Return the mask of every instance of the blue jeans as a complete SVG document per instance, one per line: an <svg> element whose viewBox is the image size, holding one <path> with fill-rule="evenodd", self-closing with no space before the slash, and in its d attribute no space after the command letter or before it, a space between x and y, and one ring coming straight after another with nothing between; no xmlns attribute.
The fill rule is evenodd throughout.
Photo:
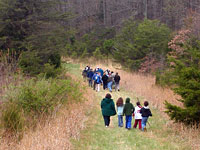
<svg viewBox="0 0 200 150"><path fill-rule="evenodd" d="M110 83L109 81L107 85L109 90L111 93L112 91L112 84L113 82L111 80Z"/></svg>
<svg viewBox="0 0 200 150"><path fill-rule="evenodd" d="M142 117L142 131L144 131L144 127L146 127L146 124L148 120L148 117Z"/></svg>
<svg viewBox="0 0 200 150"><path fill-rule="evenodd" d="M128 116L126 116L126 128L131 128L132 116L130 115Z"/></svg>
<svg viewBox="0 0 200 150"><path fill-rule="evenodd" d="M123 127L123 116L122 115L118 115L118 125L119 127Z"/></svg>

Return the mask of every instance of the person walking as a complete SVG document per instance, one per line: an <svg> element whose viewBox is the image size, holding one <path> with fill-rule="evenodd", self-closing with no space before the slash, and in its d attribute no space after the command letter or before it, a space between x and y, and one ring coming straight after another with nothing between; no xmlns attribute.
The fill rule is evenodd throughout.
<svg viewBox="0 0 200 150"><path fill-rule="evenodd" d="M93 70L91 68L90 71L88 73L87 78L88 76L89 87L92 87L93 83L93 79L92 78L94 74Z"/></svg>
<svg viewBox="0 0 200 150"><path fill-rule="evenodd" d="M103 97L103 100L101 102L101 106L102 114L104 119L105 127L108 127L110 124L110 117L116 115L116 112L114 102L111 98L111 96L108 92L108 95L107 93L104 99Z"/></svg>
<svg viewBox="0 0 200 150"><path fill-rule="evenodd" d="M126 117L126 124L125 128L129 130L131 129L132 115L135 109L134 108L133 104L131 103L130 102L130 98L126 98L126 102L123 110L123 115L127 116Z"/></svg>
<svg viewBox="0 0 200 150"><path fill-rule="evenodd" d="M117 72L114 78L115 84L115 91L120 91L119 88L120 77Z"/></svg>
<svg viewBox="0 0 200 150"><path fill-rule="evenodd" d="M148 106L149 105L148 101L146 101L144 102L144 106L145 107L141 108L140 112L142 116L142 124L141 122L142 126L142 131L147 131L146 126L146 124L150 115L151 117L152 115L151 111Z"/></svg>
<svg viewBox="0 0 200 150"><path fill-rule="evenodd" d="M107 86L110 92L112 92L112 90L113 78L111 72L108 77L107 84Z"/></svg>
<svg viewBox="0 0 200 150"><path fill-rule="evenodd" d="M96 78L95 79L96 87L96 91L99 92L100 90L100 86L102 83L102 81L100 73L98 71Z"/></svg>
<svg viewBox="0 0 200 150"><path fill-rule="evenodd" d="M93 80L93 90L97 89L96 88L96 82L95 82L97 79L98 72L95 72L94 70L94 74L92 78Z"/></svg>
<svg viewBox="0 0 200 150"><path fill-rule="evenodd" d="M102 75L103 87L104 91L107 87L108 76L107 76L105 72L103 76Z"/></svg>
<svg viewBox="0 0 200 150"><path fill-rule="evenodd" d="M118 126L121 127L123 127L123 110L124 104L123 103L123 99L121 96L117 101L116 103L117 107L118 123Z"/></svg>
<svg viewBox="0 0 200 150"><path fill-rule="evenodd" d="M138 102L136 103L137 107L136 105L135 110L133 114L133 115L135 118L135 123L133 127L133 128L137 128L138 123L139 124L139 128L141 131L142 128L141 123L142 119L142 115L141 115L140 111L142 107L141 108L140 102Z"/></svg>

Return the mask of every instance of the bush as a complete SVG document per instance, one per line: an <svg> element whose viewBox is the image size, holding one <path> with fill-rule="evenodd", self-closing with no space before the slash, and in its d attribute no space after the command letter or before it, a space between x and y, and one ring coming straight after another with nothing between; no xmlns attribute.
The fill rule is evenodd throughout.
<svg viewBox="0 0 200 150"><path fill-rule="evenodd" d="M5 104L5 108L2 116L1 117L2 122L5 129L15 132L20 132L27 128L31 128L34 123L39 119L45 116L51 115L54 111L57 106L63 105L73 100L77 102L83 99L81 97L82 93L79 90L79 83L73 83L72 81L63 79L50 79L46 80L43 78L41 79L31 79L26 81L17 87L13 87L9 92L5 98L8 100Z"/></svg>
<svg viewBox="0 0 200 150"><path fill-rule="evenodd" d="M27 52L23 52L21 56L19 61L19 65L23 72L24 73L31 75L35 75L40 73L42 69L41 61L39 57L38 57L36 52L32 51L33 52L28 51Z"/></svg>
<svg viewBox="0 0 200 150"><path fill-rule="evenodd" d="M62 71L61 68L56 68L52 65L51 65L48 63L44 65L44 69L43 72L45 72L41 74L45 74L45 78L47 79L51 77L54 78L58 76L58 73L59 75Z"/></svg>
<svg viewBox="0 0 200 150"><path fill-rule="evenodd" d="M24 130L24 120L23 113L19 106L16 103L10 102L5 105L4 110L2 115L2 119L3 125L5 129L11 132L15 132L14 133L20 132Z"/></svg>

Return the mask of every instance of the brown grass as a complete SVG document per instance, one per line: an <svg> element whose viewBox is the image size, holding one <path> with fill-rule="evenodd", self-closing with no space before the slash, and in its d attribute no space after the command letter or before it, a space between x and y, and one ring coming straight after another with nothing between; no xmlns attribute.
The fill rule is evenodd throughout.
<svg viewBox="0 0 200 150"><path fill-rule="evenodd" d="M88 118L87 113L89 113L91 107L93 107L93 102L94 98L92 94L89 93L93 92L89 89L81 88L85 90L83 96L85 101L80 103L74 104L72 103L60 109L57 113L47 120L45 124L41 122L34 131L30 131L30 130L25 133L23 138L19 143L15 142L18 140L14 139L4 138L0 138L0 150L68 150L73 149L73 147L70 140L73 139L78 139L80 135L80 132L85 126L84 122L89 119ZM77 79L73 76L71 77L75 80ZM81 86L84 87L84 85Z"/></svg>

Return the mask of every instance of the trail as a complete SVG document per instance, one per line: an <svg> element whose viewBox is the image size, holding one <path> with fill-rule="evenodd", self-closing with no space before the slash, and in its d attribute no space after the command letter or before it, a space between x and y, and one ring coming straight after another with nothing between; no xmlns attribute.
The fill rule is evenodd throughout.
<svg viewBox="0 0 200 150"><path fill-rule="evenodd" d="M111 124L109 128L105 128L102 115L101 114L100 103L107 93L110 93L106 90L104 91L101 86L101 91L99 92L93 91L93 95L95 96L94 106L92 109L91 113L87 114L89 118L85 125L86 127L81 133L80 140L72 140L73 145L75 150L138 150L148 150L146 149L153 150L182 150L187 149L187 150L191 149L191 148L183 137L179 136L178 132L174 133L170 128L166 129L166 120L160 114L159 110L150 105L153 115L149 120L149 124L147 127L148 132L142 132L138 129L131 129L130 131L123 128L118 127L117 119L117 115L111 118ZM121 88L120 92L111 92L112 98L115 102L120 96L124 99L130 96L131 102L135 105L136 101L136 97L135 92L127 92L125 89ZM81 79L81 73L80 69L81 69L79 65L67 64L68 71L73 74L78 78ZM141 97L140 99L142 102L143 100ZM84 80L80 80L81 83ZM132 121L132 127L134 122ZM125 117L124 120L125 123Z"/></svg>

